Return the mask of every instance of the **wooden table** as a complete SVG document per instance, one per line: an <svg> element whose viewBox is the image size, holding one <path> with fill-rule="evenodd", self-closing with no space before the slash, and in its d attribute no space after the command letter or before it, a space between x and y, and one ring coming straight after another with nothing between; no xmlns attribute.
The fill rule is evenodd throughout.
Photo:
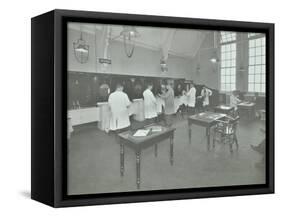
<svg viewBox="0 0 281 217"><path fill-rule="evenodd" d="M242 115L243 111L246 112L247 116L247 119L250 120L254 119L255 115L255 106L256 104L252 102L244 102L240 103L237 105L240 117Z"/></svg>
<svg viewBox="0 0 281 217"><path fill-rule="evenodd" d="M188 129L189 139L189 143L191 143L192 129L191 130L192 124L193 124L204 127L206 128L207 144L207 149L210 150L210 128L215 125L217 120L221 119L226 116L226 114L210 112L202 112L188 117Z"/></svg>
<svg viewBox="0 0 281 217"><path fill-rule="evenodd" d="M225 114L230 115L234 112L234 107L233 107L226 105L219 105L218 107L217 105L214 109L215 112L217 113L221 113Z"/></svg>
<svg viewBox="0 0 281 217"><path fill-rule="evenodd" d="M161 132L155 132L151 131L147 136L141 137L135 137L133 136L136 131L126 131L119 134L118 134L120 141L120 173L122 177L124 174L124 146L127 146L131 148L135 151L136 157L136 182L138 190L140 188L141 180L141 151L149 147L154 146L154 153L156 158L157 156L157 148L158 150L157 144L164 140L169 139L170 141L170 164L173 165L173 149L174 143L173 141L175 128L168 128L163 126L159 126L161 127ZM152 127L156 125L150 125L143 128L147 129Z"/></svg>

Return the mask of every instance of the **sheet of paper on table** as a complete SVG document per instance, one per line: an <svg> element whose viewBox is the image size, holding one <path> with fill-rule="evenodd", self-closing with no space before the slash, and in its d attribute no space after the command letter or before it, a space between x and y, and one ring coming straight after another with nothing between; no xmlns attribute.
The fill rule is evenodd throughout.
<svg viewBox="0 0 281 217"><path fill-rule="evenodd" d="M219 107L222 109L230 109L232 107L228 106L222 105Z"/></svg>
<svg viewBox="0 0 281 217"><path fill-rule="evenodd" d="M243 106L253 106L256 104L252 102L241 102L243 103L239 103L238 105Z"/></svg>
<svg viewBox="0 0 281 217"><path fill-rule="evenodd" d="M143 137L148 135L151 130L149 129L139 129L141 130L137 130L133 135L135 137Z"/></svg>

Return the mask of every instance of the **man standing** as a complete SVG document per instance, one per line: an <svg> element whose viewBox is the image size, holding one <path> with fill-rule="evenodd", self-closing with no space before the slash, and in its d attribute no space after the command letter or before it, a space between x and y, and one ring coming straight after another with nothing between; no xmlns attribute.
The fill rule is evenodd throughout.
<svg viewBox="0 0 281 217"><path fill-rule="evenodd" d="M149 123L153 123L154 120L157 116L157 108L156 99L152 91L153 86L151 82L150 81L147 85L147 89L143 92L144 102L144 114L146 121L147 119Z"/></svg>
<svg viewBox="0 0 281 217"><path fill-rule="evenodd" d="M119 83L116 86L116 90L112 93L109 96L109 97L108 101L111 112L110 123L110 130L114 130L113 131L126 128L130 126L129 114L128 109L131 103L129 99L127 94L123 92L123 85Z"/></svg>
<svg viewBox="0 0 281 217"><path fill-rule="evenodd" d="M193 112L195 112L196 96L196 90L193 83L190 84L190 88L189 90L186 94L187 98L188 97L187 101L188 99L188 107L191 108L192 108Z"/></svg>
<svg viewBox="0 0 281 217"><path fill-rule="evenodd" d="M241 101L238 97L237 91L234 90L230 96L230 106L233 107L234 107L235 112L236 112L238 108L237 106Z"/></svg>
<svg viewBox="0 0 281 217"><path fill-rule="evenodd" d="M167 83L166 87L167 89L167 91L161 95L159 96L164 99L165 105L165 121L167 126L170 127L172 126L172 116L175 112L174 99L174 91L172 87L171 88L171 84Z"/></svg>
<svg viewBox="0 0 281 217"><path fill-rule="evenodd" d="M212 91L209 89L204 85L201 91L202 103L204 109L209 106L209 96L213 95L212 94Z"/></svg>

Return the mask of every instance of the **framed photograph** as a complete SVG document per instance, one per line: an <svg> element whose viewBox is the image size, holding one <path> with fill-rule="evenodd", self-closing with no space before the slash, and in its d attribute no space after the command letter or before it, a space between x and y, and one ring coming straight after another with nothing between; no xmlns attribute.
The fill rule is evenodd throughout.
<svg viewBox="0 0 281 217"><path fill-rule="evenodd" d="M63 10L55 10L32 19L32 199L57 207L197 198L274 193L274 24L264 23L122 14Z"/></svg>

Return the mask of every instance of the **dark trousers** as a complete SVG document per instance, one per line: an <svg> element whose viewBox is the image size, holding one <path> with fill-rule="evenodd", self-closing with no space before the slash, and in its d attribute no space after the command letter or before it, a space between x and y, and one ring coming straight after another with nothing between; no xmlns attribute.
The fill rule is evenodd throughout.
<svg viewBox="0 0 281 217"><path fill-rule="evenodd" d="M157 118L159 117L153 117L155 118L146 119L145 121L145 125L149 125L152 124L157 123Z"/></svg>
<svg viewBox="0 0 281 217"><path fill-rule="evenodd" d="M173 123L173 114L165 114L165 117L164 122L167 127L171 127Z"/></svg>
<svg viewBox="0 0 281 217"><path fill-rule="evenodd" d="M188 106L187 109L189 115L194 115L196 113L196 109L197 108L193 107Z"/></svg>

